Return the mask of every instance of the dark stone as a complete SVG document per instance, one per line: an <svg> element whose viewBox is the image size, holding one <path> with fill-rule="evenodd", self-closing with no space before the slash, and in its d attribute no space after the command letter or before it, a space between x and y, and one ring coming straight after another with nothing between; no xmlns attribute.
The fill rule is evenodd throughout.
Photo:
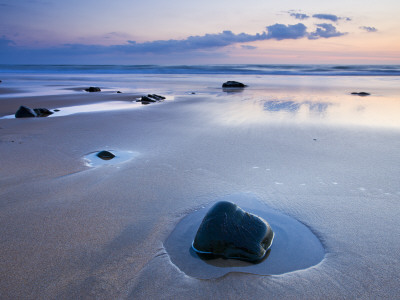
<svg viewBox="0 0 400 300"><path fill-rule="evenodd" d="M234 81L228 81L224 83L223 83L222 87L225 88L243 88L248 86L240 82Z"/></svg>
<svg viewBox="0 0 400 300"><path fill-rule="evenodd" d="M148 97L152 98L158 101L161 101L166 99L166 97L160 95L154 94L149 94Z"/></svg>
<svg viewBox="0 0 400 300"><path fill-rule="evenodd" d="M103 150L96 154L98 157L104 160L110 160L114 158L115 156L114 154L108 151Z"/></svg>
<svg viewBox="0 0 400 300"><path fill-rule="evenodd" d="M52 114L53 114L53 112L46 108L35 108L33 109L37 116L38 117L46 117Z"/></svg>
<svg viewBox="0 0 400 300"><path fill-rule="evenodd" d="M54 109L54 112L59 112L61 110L57 109Z"/></svg>
<svg viewBox="0 0 400 300"><path fill-rule="evenodd" d="M146 96L142 96L140 101L143 102L148 102L148 103L152 102L156 102L158 101L150 97Z"/></svg>
<svg viewBox="0 0 400 300"><path fill-rule="evenodd" d="M371 93L363 92L353 92L350 94L354 95L363 96L369 96L370 94Z"/></svg>
<svg viewBox="0 0 400 300"><path fill-rule="evenodd" d="M36 112L32 109L28 107L24 106L20 106L20 107L15 114L15 118L24 118L33 117L37 117L37 116Z"/></svg>
<svg viewBox="0 0 400 300"><path fill-rule="evenodd" d="M123 93L121 91L117 91L117 93Z"/></svg>
<svg viewBox="0 0 400 300"><path fill-rule="evenodd" d="M192 247L201 257L202 255L238 259L253 262L257 262L264 258L273 241L274 234L268 223L260 217L246 212L233 203L225 201L219 201L208 212L204 218L198 230L195 238Z"/></svg>
<svg viewBox="0 0 400 300"><path fill-rule="evenodd" d="M85 91L90 92L99 92L102 90L98 87L88 87L90 88L85 89Z"/></svg>

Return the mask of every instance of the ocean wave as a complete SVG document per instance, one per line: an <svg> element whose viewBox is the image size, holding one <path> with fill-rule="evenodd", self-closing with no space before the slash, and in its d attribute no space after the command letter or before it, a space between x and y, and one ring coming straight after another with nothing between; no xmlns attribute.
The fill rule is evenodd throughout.
<svg viewBox="0 0 400 300"><path fill-rule="evenodd" d="M152 65L0 65L0 73L14 73L65 74L201 74L210 74L255 75L277 75L328 76L400 76L400 65L284 65L262 64L237 64L235 65L231 64L229 65L176 65L172 66Z"/></svg>

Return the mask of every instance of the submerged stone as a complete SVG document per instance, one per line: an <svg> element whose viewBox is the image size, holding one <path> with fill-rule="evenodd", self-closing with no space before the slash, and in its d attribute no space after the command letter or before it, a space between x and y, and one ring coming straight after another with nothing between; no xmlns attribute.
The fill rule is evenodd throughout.
<svg viewBox="0 0 400 300"><path fill-rule="evenodd" d="M269 224L263 219L255 215L246 212L235 204L227 201L219 201L208 212L204 218L198 230L192 245L192 247L198 254L203 255L237 259L253 262L259 261L265 256L273 241L274 234Z"/></svg>
<svg viewBox="0 0 400 300"><path fill-rule="evenodd" d="M228 81L224 83L223 83L222 87L225 88L243 88L248 86L240 82L234 81Z"/></svg>
<svg viewBox="0 0 400 300"><path fill-rule="evenodd" d="M114 154L108 151L103 150L96 154L98 157L104 160L110 160L114 158L115 156Z"/></svg>

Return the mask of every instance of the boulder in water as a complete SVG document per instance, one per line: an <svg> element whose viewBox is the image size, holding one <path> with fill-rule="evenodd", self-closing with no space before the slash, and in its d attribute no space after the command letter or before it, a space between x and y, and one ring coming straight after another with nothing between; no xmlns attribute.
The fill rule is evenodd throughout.
<svg viewBox="0 0 400 300"><path fill-rule="evenodd" d="M363 92L353 92L350 94L354 95L363 96L369 96L370 94L371 93Z"/></svg>
<svg viewBox="0 0 400 300"><path fill-rule="evenodd" d="M223 83L222 87L225 88L243 88L248 86L240 82L234 81L228 81L224 83Z"/></svg>
<svg viewBox="0 0 400 300"><path fill-rule="evenodd" d="M235 204L227 201L219 201L208 212L204 218L198 230L192 245L193 250L197 252L200 256L204 255L214 257L221 257L229 259L238 259L253 262L257 262L264 258L273 241L274 234L269 224L263 219L255 215L246 212Z"/></svg>
<svg viewBox="0 0 400 300"><path fill-rule="evenodd" d="M104 150L96 154L98 157L104 160L110 160L114 158L115 156L114 154L108 151Z"/></svg>

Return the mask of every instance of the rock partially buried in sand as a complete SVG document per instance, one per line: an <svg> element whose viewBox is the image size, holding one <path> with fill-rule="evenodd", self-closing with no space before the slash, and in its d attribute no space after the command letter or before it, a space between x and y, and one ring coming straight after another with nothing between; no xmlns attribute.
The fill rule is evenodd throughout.
<svg viewBox="0 0 400 300"><path fill-rule="evenodd" d="M36 108L32 109L26 106L20 106L20 107L15 114L15 118L20 118L39 117L46 117L52 114L53 114L53 112L46 108Z"/></svg>
<svg viewBox="0 0 400 300"><path fill-rule="evenodd" d="M141 102L143 104L147 104L157 102L163 101L167 98L165 97L160 95L154 94L149 94L146 96L142 96L139 101L138 99L137 102Z"/></svg>
<svg viewBox="0 0 400 300"><path fill-rule="evenodd" d="M369 96L370 94L371 93L363 92L353 92L350 94L354 95L363 96Z"/></svg>
<svg viewBox="0 0 400 300"><path fill-rule="evenodd" d="M98 87L90 87L86 89L85 90L85 91L90 92L101 92L101 89Z"/></svg>
<svg viewBox="0 0 400 300"><path fill-rule="evenodd" d="M53 114L53 112L46 108L35 108L33 109L37 116L38 117L46 117Z"/></svg>
<svg viewBox="0 0 400 300"><path fill-rule="evenodd" d="M115 156L114 154L108 151L103 150L96 154L96 156L104 160L110 160L114 158Z"/></svg>
<svg viewBox="0 0 400 300"><path fill-rule="evenodd" d="M244 260L251 262L257 262L264 258L273 241L274 234L269 224L261 218L255 215L246 212L235 204L227 201L219 201L208 212L204 218L198 230L192 245L193 250L197 252L200 256L211 256Z"/></svg>
<svg viewBox="0 0 400 300"><path fill-rule="evenodd" d="M234 81L228 81L224 83L223 83L222 87L225 88L243 88L248 86L240 82Z"/></svg>
<svg viewBox="0 0 400 300"><path fill-rule="evenodd" d="M15 118L22 118L37 117L37 115L34 110L26 106L20 106L16 113L15 114Z"/></svg>

